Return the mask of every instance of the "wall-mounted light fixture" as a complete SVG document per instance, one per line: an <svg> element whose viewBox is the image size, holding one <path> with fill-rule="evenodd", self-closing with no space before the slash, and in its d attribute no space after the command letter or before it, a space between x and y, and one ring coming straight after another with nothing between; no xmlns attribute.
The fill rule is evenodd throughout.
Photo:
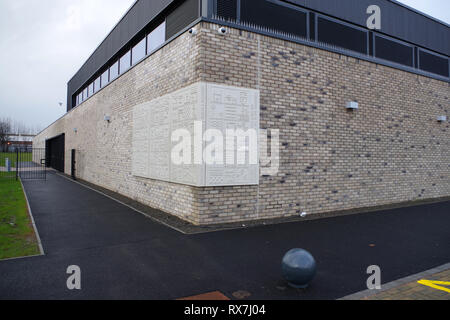
<svg viewBox="0 0 450 320"><path fill-rule="evenodd" d="M105 121L109 123L111 122L111 117L109 115L105 115L104 118Z"/></svg>
<svg viewBox="0 0 450 320"><path fill-rule="evenodd" d="M75 128L73 129L74 133L77 133L79 131L77 130L79 129Z"/></svg>
<svg viewBox="0 0 450 320"><path fill-rule="evenodd" d="M351 101L347 103L346 108L348 110L356 110L360 107L359 106L358 102L352 101Z"/></svg>
<svg viewBox="0 0 450 320"><path fill-rule="evenodd" d="M437 119L438 122L446 122L447 120L447 116L438 116Z"/></svg>

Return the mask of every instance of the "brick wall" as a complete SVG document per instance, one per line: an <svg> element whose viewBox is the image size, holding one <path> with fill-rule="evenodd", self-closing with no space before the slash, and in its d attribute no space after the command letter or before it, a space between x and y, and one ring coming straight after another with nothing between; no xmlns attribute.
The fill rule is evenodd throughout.
<svg viewBox="0 0 450 320"><path fill-rule="evenodd" d="M205 222L277 217L297 215L304 211L313 214L450 195L450 136L448 123L438 123L435 118L440 114L450 114L450 87L447 83L353 58L289 42L233 29L225 37L218 34L216 25L204 23L200 34L204 48L201 80L261 89L261 128L280 130L281 159L279 175L262 177L259 187L240 189L243 193L236 192L236 188L213 188L202 191L202 203L207 204L200 208L201 219ZM360 109L354 112L345 111L347 101L358 101Z"/></svg>
<svg viewBox="0 0 450 320"><path fill-rule="evenodd" d="M201 31L195 36L183 35L144 61L40 134L35 140L35 145L42 146L44 138L60 134L63 129L66 134L66 172L70 173L70 149L76 148L79 156L77 170L81 178L182 218L196 224L208 224L290 216L305 212L312 214L446 196L450 196L450 145L449 124L436 122L437 115L449 115L450 101L450 87L448 83L349 57L281 40L233 29L225 36L219 35L214 24L202 23L196 27ZM266 129L280 129L280 172L275 176L261 176L260 186L197 188L133 177L131 172L132 107L198 81L205 81L256 89L261 91L261 128ZM353 112L346 111L345 106L348 101L358 101L360 109ZM113 119L109 125L102 119L106 113Z"/></svg>
<svg viewBox="0 0 450 320"><path fill-rule="evenodd" d="M71 149L76 149L77 164L75 173L79 178L121 194L155 208L178 216L192 223L196 223L196 191L191 187L135 177L131 174L131 164L133 106L151 100L198 81L199 38L194 38L186 33L170 43L140 63L46 129L35 138L34 143L35 147L45 147L45 140L65 132L65 174L71 174ZM111 119L110 124L104 120L104 115L109 115Z"/></svg>

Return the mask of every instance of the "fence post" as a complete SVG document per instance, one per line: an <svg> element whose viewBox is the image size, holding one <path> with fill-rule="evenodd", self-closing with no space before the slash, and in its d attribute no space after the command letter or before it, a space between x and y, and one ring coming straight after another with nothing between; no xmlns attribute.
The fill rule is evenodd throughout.
<svg viewBox="0 0 450 320"><path fill-rule="evenodd" d="M16 170L16 182L18 179L18 175L19 159L19 150L20 149L16 148L16 166L15 164Z"/></svg>

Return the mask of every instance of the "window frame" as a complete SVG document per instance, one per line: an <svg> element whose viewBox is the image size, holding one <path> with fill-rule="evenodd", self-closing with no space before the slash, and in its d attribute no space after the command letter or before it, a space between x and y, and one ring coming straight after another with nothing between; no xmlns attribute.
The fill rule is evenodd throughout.
<svg viewBox="0 0 450 320"><path fill-rule="evenodd" d="M406 67L408 68L419 69L414 67L415 66L416 58L414 53L414 49L416 46L407 42L400 40L381 34L377 32L373 32L372 38L373 44L373 57L377 59L378 59ZM377 57L376 52L376 37L384 38L385 39L391 41L410 47L412 51L412 66L407 65L403 64L393 61Z"/></svg>
<svg viewBox="0 0 450 320"><path fill-rule="evenodd" d="M133 47L130 46L128 51L113 63L108 66L106 70L102 73L91 83L82 89L76 97L76 106L82 103L95 94L120 77L120 76L128 71L152 54L160 49L166 44L168 39L166 37L167 28L166 17L160 24L149 33L146 32L144 37ZM150 34L159 28L161 28L162 41L151 51L149 51L149 38ZM140 44L141 42L145 42L144 51L145 53L143 57L142 57L133 64L133 50L136 46ZM130 55L130 65L128 69L123 72L121 70L121 65L120 61L128 52ZM114 78L111 72L112 68L116 66L117 63L117 73ZM93 91L91 94L89 86L93 85ZM99 88L97 88L96 83L99 79ZM108 64L106 64L102 67L104 67Z"/></svg>
<svg viewBox="0 0 450 320"><path fill-rule="evenodd" d="M118 59L119 65L119 76L131 69L132 67L131 60L132 62L132 53L131 49L125 53ZM125 56L128 55L129 53L129 64L128 68L124 71L122 71L122 61ZM125 60L126 62L126 59Z"/></svg>
<svg viewBox="0 0 450 320"><path fill-rule="evenodd" d="M306 16L306 39L310 39L311 34L310 29L310 14L308 13L313 12L313 11L302 8L295 4L279 0L266 0L264 1L269 2L295 10L299 11L305 14ZM238 0L238 6L237 15L239 20L237 21L240 21L241 9L240 4L241 0Z"/></svg>
<svg viewBox="0 0 450 320"><path fill-rule="evenodd" d="M148 37L146 33L145 36L145 37L140 40L137 44L130 49L131 59L131 64L130 68L134 66L144 59L148 56L147 51L147 47ZM144 42L143 51L144 49L143 53L144 53L141 58L140 58L134 62L134 49L138 47L142 42Z"/></svg>
<svg viewBox="0 0 450 320"><path fill-rule="evenodd" d="M98 92L100 89L101 91L101 75L98 77L93 81L94 85L94 94ZM98 81L99 88L97 88L97 83Z"/></svg>
<svg viewBox="0 0 450 320"><path fill-rule="evenodd" d="M83 90L83 102L87 100L89 98L88 91L88 87L85 87Z"/></svg>
<svg viewBox="0 0 450 320"><path fill-rule="evenodd" d="M95 93L95 86L94 82L91 82L88 86L89 98L93 96ZM91 91L92 89L92 93Z"/></svg>
<svg viewBox="0 0 450 320"><path fill-rule="evenodd" d="M165 20L150 32L147 34L146 35L146 56L148 56L152 54L158 50L167 42L166 35L167 28L166 24L166 20ZM163 42L154 47L151 51L150 48L151 43L149 38L151 34L163 25L164 25L164 38Z"/></svg>
<svg viewBox="0 0 450 320"><path fill-rule="evenodd" d="M107 70L102 73L101 78L101 89L102 89L107 85L110 83L109 78L109 67ZM106 75L106 80L107 80L106 84L103 83L104 77L105 73Z"/></svg>
<svg viewBox="0 0 450 320"><path fill-rule="evenodd" d="M370 52L370 37L369 30L365 28L346 22L335 18L324 15L320 13L316 12L315 17L315 37L314 41L319 44L318 36L319 38L319 28L318 19L321 18L355 29L363 32L366 33L367 42L366 45L367 49L366 51L366 55L369 56ZM353 50L337 46L336 46L343 50L347 50L359 54L364 54Z"/></svg>
<svg viewBox="0 0 450 320"><path fill-rule="evenodd" d="M113 82L115 80L120 76L120 59L119 59L116 61L108 68L109 72L109 83ZM115 77L116 78L112 78L112 76L111 71L113 67L115 67L116 63L117 65L117 73Z"/></svg>
<svg viewBox="0 0 450 320"><path fill-rule="evenodd" d="M422 51L429 54L434 55L441 58L449 60L448 61L448 65L449 71L448 69L449 79L450 77L450 58L446 56L427 49L420 47L416 47L418 48L417 61L417 69L424 72L430 73L434 75L440 76L445 78L445 76L421 69L420 62L420 52Z"/></svg>

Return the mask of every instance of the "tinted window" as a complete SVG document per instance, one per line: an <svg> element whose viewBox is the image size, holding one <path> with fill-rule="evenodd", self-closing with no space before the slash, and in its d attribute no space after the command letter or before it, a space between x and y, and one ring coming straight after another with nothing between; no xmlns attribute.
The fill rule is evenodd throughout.
<svg viewBox="0 0 450 320"><path fill-rule="evenodd" d="M145 38L139 42L132 50L132 62L133 66L135 64L145 57L146 53L146 40Z"/></svg>
<svg viewBox="0 0 450 320"><path fill-rule="evenodd" d="M94 93L94 83L91 83L89 86L89 96L92 96Z"/></svg>
<svg viewBox="0 0 450 320"><path fill-rule="evenodd" d="M118 77L119 73L119 63L117 60L117 62L113 64L110 68L110 81L112 81L116 79Z"/></svg>
<svg viewBox="0 0 450 320"><path fill-rule="evenodd" d="M147 38L148 44L148 49L147 54L151 53L153 51L160 46L165 42L165 30L166 26L164 22L150 33Z"/></svg>
<svg viewBox="0 0 450 320"><path fill-rule="evenodd" d="M179 7L172 11L166 18L167 25L166 30L166 40L172 37L182 30L192 22L194 22L199 16L199 0L184 0L179 6ZM231 1L227 0L225 1Z"/></svg>
<svg viewBox="0 0 450 320"><path fill-rule="evenodd" d="M221 18L236 20L237 16L237 0L218 0L217 3L217 12L218 16L223 17Z"/></svg>
<svg viewBox="0 0 450 320"><path fill-rule="evenodd" d="M367 41L368 37L367 32L354 28L350 26L320 17L318 19L318 41L328 44L334 45L339 47L361 53L366 54L368 49L367 46Z"/></svg>
<svg viewBox="0 0 450 320"><path fill-rule="evenodd" d="M94 92L98 92L101 88L101 77L99 77L95 80L94 85Z"/></svg>
<svg viewBox="0 0 450 320"><path fill-rule="evenodd" d="M294 8L268 1L256 0L246 0L241 2L241 20L253 24L266 27L278 31L284 32L306 38L307 34L307 15L305 12L294 9Z"/></svg>
<svg viewBox="0 0 450 320"><path fill-rule="evenodd" d="M426 71L437 74L447 77L449 77L449 60L446 58L435 55L424 51L420 51L420 59L419 57L420 65L420 69Z"/></svg>
<svg viewBox="0 0 450 320"><path fill-rule="evenodd" d="M381 37L375 36L375 56L379 58L398 63L404 65L413 67L413 48L398 42Z"/></svg>
<svg viewBox="0 0 450 320"><path fill-rule="evenodd" d="M109 82L109 72L108 70L104 72L101 77L101 86L102 88L106 86Z"/></svg>
<svg viewBox="0 0 450 320"><path fill-rule="evenodd" d="M83 101L86 101L88 97L88 88L85 88L83 92Z"/></svg>
<svg viewBox="0 0 450 320"><path fill-rule="evenodd" d="M128 70L131 66L131 54L129 50L125 55L124 54L120 60L120 74L122 74Z"/></svg>

